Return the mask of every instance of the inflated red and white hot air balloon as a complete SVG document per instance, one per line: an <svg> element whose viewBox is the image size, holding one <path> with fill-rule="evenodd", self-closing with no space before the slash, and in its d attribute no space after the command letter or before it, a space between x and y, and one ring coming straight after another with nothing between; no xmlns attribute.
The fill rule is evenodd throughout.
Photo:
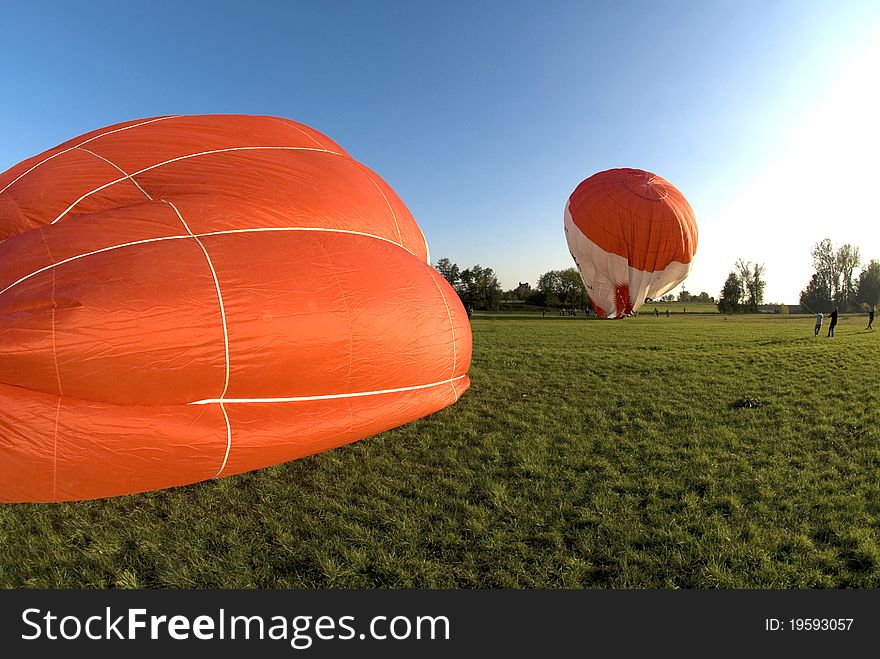
<svg viewBox="0 0 880 659"><path fill-rule="evenodd" d="M254 470L352 442L437 411L455 402L467 388L471 341L469 322L456 293L429 263L425 239L405 205L380 177L322 134L300 123L273 117L214 115L161 117L125 123L91 132L18 164L0 176L0 502L83 500L158 489Z"/></svg>
<svg viewBox="0 0 880 659"><path fill-rule="evenodd" d="M580 183L570 197L565 208L564 226L568 245L597 314L604 318L620 318L636 312L647 298L659 297L683 281L690 272L697 245L697 227L693 211L684 196L668 181L652 173L637 169L620 168L599 172Z"/></svg>

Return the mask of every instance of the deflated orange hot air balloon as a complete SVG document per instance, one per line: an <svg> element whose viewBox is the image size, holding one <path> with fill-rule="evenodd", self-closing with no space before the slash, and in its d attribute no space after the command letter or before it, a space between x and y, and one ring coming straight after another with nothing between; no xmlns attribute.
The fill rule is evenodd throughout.
<svg viewBox="0 0 880 659"><path fill-rule="evenodd" d="M120 124L89 133L16 165L0 176L0 498L7 502L79 500L152 490L253 470L349 443L450 406L467 388L471 346L470 324L455 292L429 264L425 239L405 205L384 181L320 132L289 120L270 117L210 115L160 117Z"/></svg>
<svg viewBox="0 0 880 659"><path fill-rule="evenodd" d="M567 242L597 314L604 318L620 318L631 314L641 307L645 299L659 297L683 281L690 271L697 245L697 227L693 211L683 195L671 183L656 175L642 170L625 168L608 170L593 175L579 184L566 203L564 224Z"/></svg>

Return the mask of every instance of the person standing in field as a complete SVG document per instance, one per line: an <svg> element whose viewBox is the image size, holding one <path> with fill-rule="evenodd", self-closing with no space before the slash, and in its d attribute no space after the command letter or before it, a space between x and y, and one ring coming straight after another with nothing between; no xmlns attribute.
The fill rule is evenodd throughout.
<svg viewBox="0 0 880 659"><path fill-rule="evenodd" d="M871 331L875 313L875 309L874 305L871 305L869 312L869 319L868 324L866 329Z"/></svg>
<svg viewBox="0 0 880 659"><path fill-rule="evenodd" d="M832 338L834 335L834 329L837 323L838 317L838 307L835 307L833 311L831 312L830 317L830 321L829 328L827 336Z"/></svg>
<svg viewBox="0 0 880 659"><path fill-rule="evenodd" d="M815 318L815 327L814 336L818 336L820 331L824 316L821 312L817 312Z"/></svg>

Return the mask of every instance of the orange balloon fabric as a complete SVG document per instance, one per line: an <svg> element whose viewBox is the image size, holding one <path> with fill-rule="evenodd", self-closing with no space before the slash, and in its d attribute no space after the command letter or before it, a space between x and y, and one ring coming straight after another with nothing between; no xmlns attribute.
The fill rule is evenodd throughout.
<svg viewBox="0 0 880 659"><path fill-rule="evenodd" d="M403 202L380 177L327 137L303 124L275 117L210 115L159 117L115 125L88 133L0 173L0 500L7 502L82 500L153 490L254 470L353 442L434 412L455 402L469 386L471 327L457 295L430 263L425 238Z"/></svg>

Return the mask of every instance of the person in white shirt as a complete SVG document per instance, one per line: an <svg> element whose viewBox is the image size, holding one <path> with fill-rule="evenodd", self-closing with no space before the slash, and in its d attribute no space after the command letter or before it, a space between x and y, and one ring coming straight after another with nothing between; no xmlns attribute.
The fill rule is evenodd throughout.
<svg viewBox="0 0 880 659"><path fill-rule="evenodd" d="M822 323L824 317L822 313L818 312L815 317L816 322L814 336L818 336L819 334Z"/></svg>

